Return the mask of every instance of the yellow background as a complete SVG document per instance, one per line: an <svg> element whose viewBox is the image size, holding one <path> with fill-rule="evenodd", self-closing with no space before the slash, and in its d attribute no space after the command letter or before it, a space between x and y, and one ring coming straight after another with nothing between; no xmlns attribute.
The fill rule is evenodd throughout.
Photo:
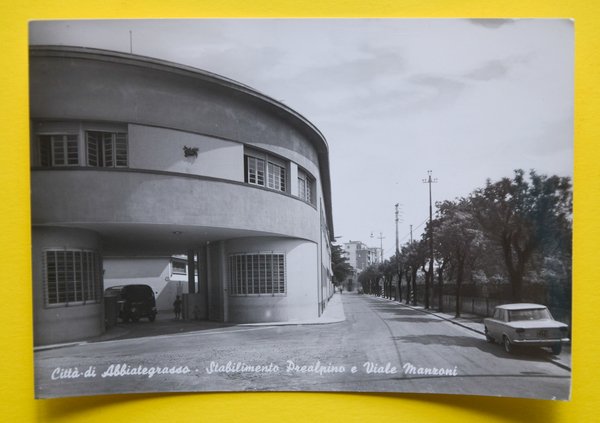
<svg viewBox="0 0 600 423"><path fill-rule="evenodd" d="M0 41L2 48L0 78L0 132L1 136L0 173L1 198L0 291L3 318L0 351L0 421L13 422L46 421L119 422L238 421L307 421L350 422L358 421L453 422L487 421L582 422L600 421L600 391L596 380L600 375L598 316L599 285L597 209L599 204L598 128L596 117L600 112L597 77L600 71L600 4L595 0L515 0L493 1L454 0L325 0L321 1L225 0L84 0L24 1L0 0ZM226 17L285 17L566 17L575 19L576 43L575 198L574 329L572 401L566 402L441 395L279 393L122 395L34 401L31 313L29 193L27 42L27 22L31 19Z"/></svg>

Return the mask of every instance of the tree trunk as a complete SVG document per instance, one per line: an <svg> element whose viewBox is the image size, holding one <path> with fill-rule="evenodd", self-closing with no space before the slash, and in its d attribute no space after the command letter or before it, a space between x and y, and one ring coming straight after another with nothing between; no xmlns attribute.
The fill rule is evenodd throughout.
<svg viewBox="0 0 600 423"><path fill-rule="evenodd" d="M405 303L408 304L409 304L410 300L411 282L409 270L407 267L406 272L406 294Z"/></svg>
<svg viewBox="0 0 600 423"><path fill-rule="evenodd" d="M426 270L424 264L423 269L425 273L425 285L424 304L424 308L429 310L430 306L430 288L431 284L430 282L432 278L431 276L432 276L431 268L430 266L430 270Z"/></svg>
<svg viewBox="0 0 600 423"><path fill-rule="evenodd" d="M530 259L534 250L534 244L528 241L522 250L510 234L507 234L502 237L502 247L505 265L510 279L512 299L515 302L522 302L522 294L523 280L527 263ZM512 257L516 255L516 259Z"/></svg>
<svg viewBox="0 0 600 423"><path fill-rule="evenodd" d="M403 271L399 270L397 272L398 279L397 284L397 294L396 301L397 301L401 302L402 298L402 290L401 286L402 282L402 272Z"/></svg>
<svg viewBox="0 0 600 423"><path fill-rule="evenodd" d="M461 312L460 308L461 288L462 283L463 279L464 269L464 257L459 257L457 264L457 268L456 291L456 300L455 317L460 317Z"/></svg>
<svg viewBox="0 0 600 423"><path fill-rule="evenodd" d="M443 310L443 270L444 264L442 264L438 269L438 309L441 313Z"/></svg>
<svg viewBox="0 0 600 423"><path fill-rule="evenodd" d="M412 290L412 305L415 306L417 305L417 290L416 281L417 267L413 267L411 270L412 272L411 276Z"/></svg>

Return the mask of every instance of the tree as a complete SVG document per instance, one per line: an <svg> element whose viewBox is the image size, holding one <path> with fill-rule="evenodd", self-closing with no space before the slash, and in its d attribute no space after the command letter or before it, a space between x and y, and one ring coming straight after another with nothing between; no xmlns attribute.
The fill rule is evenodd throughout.
<svg viewBox="0 0 600 423"><path fill-rule="evenodd" d="M392 293L392 284L394 277L398 272L397 267L397 262L394 256L391 258L386 260L379 265L380 270L384 277L384 296L391 299L394 295Z"/></svg>
<svg viewBox="0 0 600 423"><path fill-rule="evenodd" d="M450 260L450 255L445 243L441 242L438 238L441 234L440 225L441 227L441 219L440 212L438 209L436 218L431 223L433 228L434 238L434 257L436 264L438 284L438 310L443 312L443 288L444 272ZM436 203L436 206L439 210L440 203Z"/></svg>
<svg viewBox="0 0 600 423"><path fill-rule="evenodd" d="M334 285L339 286L347 277L353 273L353 269L348 260L343 253L342 247L335 244L331 244L331 252L332 270L334 278Z"/></svg>
<svg viewBox="0 0 600 423"><path fill-rule="evenodd" d="M404 263L404 259L402 256L401 251L397 251L392 259L395 267L395 272L398 279L397 282L397 290L394 294L395 300L400 302L402 299L402 280Z"/></svg>
<svg viewBox="0 0 600 423"><path fill-rule="evenodd" d="M452 201L445 201L438 204L438 212L437 223L434 228L437 249L443 257L446 257L456 276L456 296L455 313L458 318L460 315L460 309L461 289L464 278L465 270L465 264L476 256L478 249L483 242L483 233L479 230L477 222L474 218L470 201L466 199L460 199L454 202Z"/></svg>
<svg viewBox="0 0 600 423"><path fill-rule="evenodd" d="M382 275L377 265L373 264L363 270L358 276L358 281L361 285L365 293L372 294L379 291L375 288L377 288L379 279Z"/></svg>
<svg viewBox="0 0 600 423"><path fill-rule="evenodd" d="M425 241L421 240L420 241L416 241L406 244L402 249L402 253L405 258L405 263L407 274L407 293L406 302L407 304L412 293L412 304L416 306L417 298L416 282L418 269L423 266L426 259L426 245Z"/></svg>
<svg viewBox="0 0 600 423"><path fill-rule="evenodd" d="M474 191L470 198L473 214L488 237L501 248L503 262L511 284L512 299L517 302L522 301L524 276L536 253L543 255L558 250L564 250L570 242L572 207L572 192L570 178L564 177L539 175L532 169L527 180L523 170L515 170L513 178L504 178L494 183L488 180L485 187Z"/></svg>

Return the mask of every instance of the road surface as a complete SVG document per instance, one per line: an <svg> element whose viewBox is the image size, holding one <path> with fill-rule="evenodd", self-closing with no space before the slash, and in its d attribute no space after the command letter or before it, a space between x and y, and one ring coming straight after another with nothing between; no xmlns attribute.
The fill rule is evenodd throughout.
<svg viewBox="0 0 600 423"><path fill-rule="evenodd" d="M549 353L541 349L508 355L500 345L487 344L483 336L435 317L395 303L364 295L344 294L342 298L346 318L345 322L322 325L266 326L208 326L207 330L88 343L36 352L36 396L43 397L88 395L103 393L183 391L349 391L443 393L562 399L569 398L571 373L547 360Z"/></svg>

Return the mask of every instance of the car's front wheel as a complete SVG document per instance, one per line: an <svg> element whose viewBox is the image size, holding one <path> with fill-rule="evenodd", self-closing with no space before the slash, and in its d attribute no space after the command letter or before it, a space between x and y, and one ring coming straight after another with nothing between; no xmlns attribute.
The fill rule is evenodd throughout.
<svg viewBox="0 0 600 423"><path fill-rule="evenodd" d="M508 337L506 336L503 337L503 342L504 348L507 353L511 353L515 350L514 349Z"/></svg>
<svg viewBox="0 0 600 423"><path fill-rule="evenodd" d="M561 353L562 349L562 344L559 343L551 346L552 353L555 355L559 355Z"/></svg>

